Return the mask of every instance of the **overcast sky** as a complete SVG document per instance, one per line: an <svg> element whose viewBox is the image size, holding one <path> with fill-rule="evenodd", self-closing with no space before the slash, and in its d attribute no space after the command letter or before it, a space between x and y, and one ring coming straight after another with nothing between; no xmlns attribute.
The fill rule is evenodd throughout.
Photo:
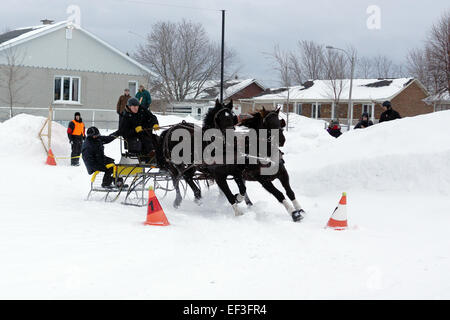
<svg viewBox="0 0 450 320"><path fill-rule="evenodd" d="M78 5L81 10L81 26L122 51L133 52L138 44L144 40L140 38L150 31L152 23L162 20L178 21L184 18L204 25L211 38L218 42L221 38L221 9L226 10L226 45L235 49L239 57L240 77L250 77L260 79L264 84L272 86L277 85L277 76L271 68L270 62L263 53L272 51L274 44L279 44L282 49L291 50L295 48L297 40L313 40L319 43L344 48L352 44L358 51L358 56L373 56L384 53L397 63L402 63L409 49L420 46L432 24L450 7L448 0L318 0L308 1L280 0L273 1L263 0L193 0L189 1L173 0L68 0L23 0L19 3L5 0L0 0L0 30L36 25L40 24L40 19L47 18L59 21L67 19L66 9L70 4ZM366 23L370 16L366 11L371 4L380 7L381 28L377 30L369 30Z"/></svg>

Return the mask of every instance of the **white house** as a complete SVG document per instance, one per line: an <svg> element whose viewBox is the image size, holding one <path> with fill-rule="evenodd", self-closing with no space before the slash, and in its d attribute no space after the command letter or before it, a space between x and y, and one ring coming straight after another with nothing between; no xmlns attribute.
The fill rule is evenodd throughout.
<svg viewBox="0 0 450 320"><path fill-rule="evenodd" d="M139 84L148 85L148 80L151 73L147 68L130 57L115 48L85 29L65 21L50 24L48 20L43 20L45 24L13 30L0 35L0 80L2 84L0 88L0 120L9 117L9 109L12 103L13 113L24 112L45 115L45 111L39 108L47 109L51 103L56 110L55 116L56 120L71 120L75 111L80 111L85 121L92 122L101 127L115 127L117 119L115 111L117 101L125 88L130 88L132 93L136 92ZM18 79L8 84L8 76L13 69ZM13 88L13 98L7 89L5 83Z"/></svg>

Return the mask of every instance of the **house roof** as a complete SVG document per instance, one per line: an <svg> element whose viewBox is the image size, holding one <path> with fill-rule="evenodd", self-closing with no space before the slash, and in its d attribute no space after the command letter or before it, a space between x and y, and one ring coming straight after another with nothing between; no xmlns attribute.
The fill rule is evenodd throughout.
<svg viewBox="0 0 450 320"><path fill-rule="evenodd" d="M398 78L394 79L353 79L352 101L378 101L391 100L415 81L417 81L422 89L426 92L422 85L415 78ZM331 101L335 100L333 92L333 80L316 80L309 81L303 85L289 88L289 99L293 101L316 102ZM285 88L276 92L264 93L250 100L257 102L276 101L282 101L287 99L288 90ZM341 80L336 80L343 89L339 97L339 101L347 101L349 95L350 79L345 79Z"/></svg>
<svg viewBox="0 0 450 320"><path fill-rule="evenodd" d="M429 105L436 103L446 104L450 104L450 92L446 90L444 91L443 91L434 95L432 95L424 99L422 100Z"/></svg>
<svg viewBox="0 0 450 320"><path fill-rule="evenodd" d="M186 96L185 100L214 100L220 98L220 80L207 80L204 84L199 95L195 97L196 92L194 90ZM262 85L255 79L233 79L224 81L224 86L223 99L225 100L254 83L256 84L264 90L267 89Z"/></svg>
<svg viewBox="0 0 450 320"><path fill-rule="evenodd" d="M4 49L13 47L24 42L29 41L36 38L63 28L69 27L80 31L87 35L122 57L135 65L139 68L143 70L148 73L153 74L148 68L138 62L122 52L96 36L85 29L72 23L68 21L63 21L47 25L42 25L23 28L18 29L10 31L0 35L0 51L4 50Z"/></svg>

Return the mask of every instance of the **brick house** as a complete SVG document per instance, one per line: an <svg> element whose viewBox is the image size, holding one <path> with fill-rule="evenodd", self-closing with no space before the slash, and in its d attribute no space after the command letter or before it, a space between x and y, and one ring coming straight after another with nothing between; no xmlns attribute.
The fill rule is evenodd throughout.
<svg viewBox="0 0 450 320"><path fill-rule="evenodd" d="M367 112L372 121L377 121L383 111L381 104L387 100L391 101L393 108L399 112L403 118L433 112L433 107L422 101L428 96L428 92L418 80L413 78L398 78L396 79L353 79L351 118L355 124L361 116L363 112ZM349 85L350 79L333 81L329 80L319 80L309 81L302 85L289 88L289 110L301 115L313 118L328 120L332 119L347 120L348 107ZM267 90L262 94L251 99L241 99L242 112L250 112L262 107L269 108L275 108L280 105L286 106L288 91L286 87L277 89Z"/></svg>
<svg viewBox="0 0 450 320"><path fill-rule="evenodd" d="M159 100L156 91L154 95L155 100L152 104L152 110L161 111L165 108L165 111L170 112L184 114L190 114L196 117L202 117L214 103L216 99L220 99L220 81L216 80L210 80L205 82L199 94L195 93L188 94L183 102L164 103L161 98ZM266 88L255 79L234 79L224 81L223 101L228 101L232 99L234 101L235 113L238 114L241 112L241 106L238 101L241 99L249 99L259 95L265 92Z"/></svg>

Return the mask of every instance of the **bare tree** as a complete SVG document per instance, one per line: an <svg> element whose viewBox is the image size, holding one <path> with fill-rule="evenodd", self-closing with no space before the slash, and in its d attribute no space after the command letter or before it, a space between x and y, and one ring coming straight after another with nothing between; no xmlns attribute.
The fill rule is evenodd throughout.
<svg viewBox="0 0 450 320"><path fill-rule="evenodd" d="M393 61L386 56L382 55L377 56L373 58L374 69L374 73L375 77L380 78L387 78L391 77L392 73Z"/></svg>
<svg viewBox="0 0 450 320"><path fill-rule="evenodd" d="M5 90L6 94L4 95L0 95L0 101L7 104L10 109L10 118L14 116L13 110L14 106L23 105L29 101L23 101L20 92L26 84L27 72L21 67L25 57L25 53L17 51L16 48L9 47L0 51L0 88Z"/></svg>
<svg viewBox="0 0 450 320"><path fill-rule="evenodd" d="M450 90L450 10L447 10L442 16L432 27L429 33L422 49L414 49L409 52L407 56L407 68L408 72L421 81L431 93L438 93Z"/></svg>
<svg viewBox="0 0 450 320"><path fill-rule="evenodd" d="M285 111L287 116L287 123L286 130L289 131L289 114L290 92L290 87L292 84L293 74L290 63L291 55L289 52L281 50L277 43L274 47L273 52L268 55L272 62L273 69L278 73L280 84L285 87L286 87L287 91L286 103L286 107Z"/></svg>
<svg viewBox="0 0 450 320"><path fill-rule="evenodd" d="M155 75L152 79L152 87L157 88L162 96L169 101L184 101L189 93L195 98L203 91L205 82L218 76L220 72L220 65L221 61L220 46L212 42L208 37L204 28L201 24L184 20L178 23L166 22L158 22L154 24L145 44L139 46L137 52L134 56L137 60L146 65ZM235 55L233 51L228 49L225 54L226 69L230 71L230 66Z"/></svg>
<svg viewBox="0 0 450 320"><path fill-rule="evenodd" d="M300 84L307 80L313 80L322 79L324 71L323 65L324 57L324 46L311 41L302 40L297 43L297 52L290 55L290 59L291 67L293 71L294 80Z"/></svg>
<svg viewBox="0 0 450 320"><path fill-rule="evenodd" d="M437 23L433 25L428 36L426 48L427 50L428 68L430 72L436 75L436 84L438 91L446 90L450 90L450 10L447 10L442 16Z"/></svg>
<svg viewBox="0 0 450 320"><path fill-rule="evenodd" d="M357 77L359 77L367 79L373 77L374 72L374 68L373 59L365 57L361 57L358 61L356 69L356 73Z"/></svg>
<svg viewBox="0 0 450 320"><path fill-rule="evenodd" d="M327 79L328 90L327 94L333 101L336 107L338 106L340 101L341 95L346 86L348 86L348 80L346 79L348 74L349 64L347 57L343 53L333 50L328 50L325 55L324 64L324 71L325 79Z"/></svg>

